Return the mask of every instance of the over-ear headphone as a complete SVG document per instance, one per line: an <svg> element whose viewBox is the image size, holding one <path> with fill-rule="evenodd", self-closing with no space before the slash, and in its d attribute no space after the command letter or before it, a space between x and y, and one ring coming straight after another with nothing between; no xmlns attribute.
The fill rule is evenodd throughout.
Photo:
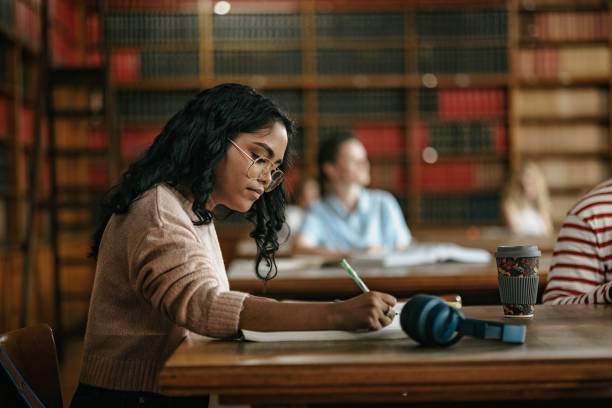
<svg viewBox="0 0 612 408"><path fill-rule="evenodd" d="M499 339L504 342L513 343L521 343L525 342L526 327L522 325L506 324L494 321L489 321L477 319L465 318L461 311L449 305L443 300L435 296L419 294L412 297L403 307L400 314L400 324L404 332L417 342L427 346L449 346L457 342L464 335L485 339Z"/></svg>

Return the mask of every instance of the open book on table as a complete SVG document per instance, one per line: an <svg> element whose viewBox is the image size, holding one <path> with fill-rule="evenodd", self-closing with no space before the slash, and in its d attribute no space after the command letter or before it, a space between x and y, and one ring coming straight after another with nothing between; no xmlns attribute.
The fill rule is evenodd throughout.
<svg viewBox="0 0 612 408"><path fill-rule="evenodd" d="M388 252L378 253L367 253L351 256L348 260L351 265L355 267L394 267L436 263L443 262L488 263L491 261L492 257L488 251L480 248L470 248L451 243L419 243L410 245L406 249Z"/></svg>

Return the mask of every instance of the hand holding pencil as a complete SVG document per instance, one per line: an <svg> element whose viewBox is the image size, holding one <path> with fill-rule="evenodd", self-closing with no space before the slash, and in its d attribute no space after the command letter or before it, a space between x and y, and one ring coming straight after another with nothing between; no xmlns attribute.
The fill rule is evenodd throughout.
<svg viewBox="0 0 612 408"><path fill-rule="evenodd" d="M336 302L337 307L342 308L346 314L344 315L345 323L351 325L346 329L353 330L367 328L371 330L377 330L391 323L395 315L394 307L397 302L395 298L388 294L370 290L351 267L344 258L340 264L349 274L359 287L363 294L342 302ZM358 327L366 323L368 327Z"/></svg>

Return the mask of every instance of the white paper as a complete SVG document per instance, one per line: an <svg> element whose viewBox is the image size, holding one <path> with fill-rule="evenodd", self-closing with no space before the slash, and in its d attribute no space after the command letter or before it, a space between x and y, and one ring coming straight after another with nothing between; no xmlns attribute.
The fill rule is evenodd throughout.
<svg viewBox="0 0 612 408"><path fill-rule="evenodd" d="M357 332L335 330L315 331L287 331L265 332L258 331L242 330L243 336L245 340L257 342L296 341L356 340L391 339L397 339L406 338L407 334L401 329L399 313L405 304L400 302L396 304L394 308L397 314L391 324L380 330Z"/></svg>

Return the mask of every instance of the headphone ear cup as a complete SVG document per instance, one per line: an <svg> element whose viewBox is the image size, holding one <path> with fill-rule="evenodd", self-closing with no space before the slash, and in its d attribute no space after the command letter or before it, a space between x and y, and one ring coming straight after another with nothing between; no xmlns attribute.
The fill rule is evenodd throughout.
<svg viewBox="0 0 612 408"><path fill-rule="evenodd" d="M426 324L430 309L435 306L440 299L431 295L419 294L412 297L402 310L400 317L400 324L404 331L414 340L422 344L429 344L426 331Z"/></svg>
<svg viewBox="0 0 612 408"><path fill-rule="evenodd" d="M400 315L400 324L403 329L411 338L420 343L424 342L423 341L418 329L419 325L419 318L423 309L425 304L429 301L429 296L423 295L414 295L403 308Z"/></svg>
<svg viewBox="0 0 612 408"><path fill-rule="evenodd" d="M462 333L458 333L453 337L461 322L464 318L460 311L449 306L442 299L430 295L418 294L411 298L409 302L404 306L400 314L400 324L403 330L414 340L424 345L429 346L435 345L442 346L447 346L455 343L462 337Z"/></svg>
<svg viewBox="0 0 612 408"><path fill-rule="evenodd" d="M452 308L444 302L440 300L430 311L427 318L426 329L427 343L441 346L445 346L451 344L453 335L459 326L460 319Z"/></svg>

